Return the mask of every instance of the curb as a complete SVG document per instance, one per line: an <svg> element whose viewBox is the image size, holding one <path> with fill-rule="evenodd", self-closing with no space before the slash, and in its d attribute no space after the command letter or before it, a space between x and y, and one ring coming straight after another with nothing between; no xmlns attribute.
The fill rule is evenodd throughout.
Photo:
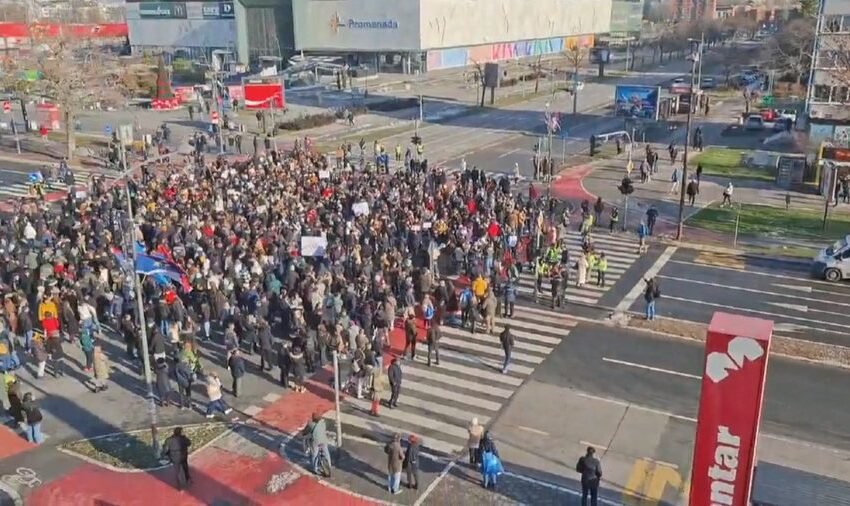
<svg viewBox="0 0 850 506"><path fill-rule="evenodd" d="M822 357L841 356L850 357L850 347L809 341L777 335L773 335L774 346L788 347L799 346L806 354L800 355L779 351L774 347L770 350L770 355L801 362L850 370L850 362L846 363ZM704 338L698 338L629 324L636 313L619 314L620 321L614 321L619 316L614 313L608 321L597 322L604 325L637 331L642 333L659 335L669 338L697 343L705 343ZM659 320L679 322L695 327L708 328L706 324L671 318L658 317ZM819 348L822 353L817 353ZM626 317L624 322L622 316Z"/></svg>
<svg viewBox="0 0 850 506"><path fill-rule="evenodd" d="M742 249L726 247L688 241L678 241L674 239L665 237L659 237L658 242L663 244L701 251L738 256L747 258L763 260L780 261L784 263L802 266L806 266L810 265L810 261L804 260L794 257L779 255L767 255L748 252Z"/></svg>

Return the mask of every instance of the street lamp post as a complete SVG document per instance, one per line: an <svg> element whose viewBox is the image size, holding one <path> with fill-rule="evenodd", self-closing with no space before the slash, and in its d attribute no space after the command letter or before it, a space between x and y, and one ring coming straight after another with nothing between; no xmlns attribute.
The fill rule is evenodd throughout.
<svg viewBox="0 0 850 506"><path fill-rule="evenodd" d="M136 272L136 253L134 232L135 224L129 185L125 184L129 224L128 231L130 238L128 247L132 254L132 263L130 270L135 290L137 318L139 325L143 366L148 398L148 408L150 420L152 447L155 456L159 456L159 449L157 413L150 364L147 332L143 304L141 285ZM122 141L121 153L123 159L125 155Z"/></svg>
<svg viewBox="0 0 850 506"><path fill-rule="evenodd" d="M681 178L682 182L680 192L680 197L678 215L676 240L681 240L683 236L685 200L686 193L689 146L691 134L692 120L694 105L694 92L696 71L699 60L701 60L702 48L702 37L699 42L699 46L696 52L692 56L692 66L690 74L689 104L687 112L686 128L684 145L683 164L683 168Z"/></svg>

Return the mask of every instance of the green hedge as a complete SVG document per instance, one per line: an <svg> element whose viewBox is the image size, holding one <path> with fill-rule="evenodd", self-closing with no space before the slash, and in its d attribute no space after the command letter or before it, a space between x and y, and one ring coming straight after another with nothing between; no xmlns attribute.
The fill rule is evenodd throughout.
<svg viewBox="0 0 850 506"><path fill-rule="evenodd" d="M315 128L332 124L338 120L345 118L345 109L340 109L332 113L328 112L307 115L303 115L293 119L279 122L276 127L281 130L297 131ZM349 109L357 116L368 112L367 108L363 107L355 107Z"/></svg>

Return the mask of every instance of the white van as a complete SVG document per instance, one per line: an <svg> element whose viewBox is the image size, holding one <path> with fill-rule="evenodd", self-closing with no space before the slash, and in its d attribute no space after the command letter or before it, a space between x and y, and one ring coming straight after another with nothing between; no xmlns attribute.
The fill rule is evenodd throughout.
<svg viewBox="0 0 850 506"><path fill-rule="evenodd" d="M832 282L850 279L850 234L845 237L831 246L820 251L814 260L812 268L813 275L819 278Z"/></svg>

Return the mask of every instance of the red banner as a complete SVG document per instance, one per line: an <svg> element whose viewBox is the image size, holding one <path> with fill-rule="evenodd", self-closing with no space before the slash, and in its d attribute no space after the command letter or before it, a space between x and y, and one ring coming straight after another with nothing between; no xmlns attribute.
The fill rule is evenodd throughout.
<svg viewBox="0 0 850 506"><path fill-rule="evenodd" d="M27 38L31 36L56 37L62 35L68 35L83 38L122 38L128 35L127 23L83 24L65 24L41 23L29 25L25 23L7 23L0 23L0 38Z"/></svg>
<svg viewBox="0 0 850 506"><path fill-rule="evenodd" d="M279 109L283 108L285 103L284 98L284 91L283 84L279 82L271 83L244 83L244 101L246 109L267 109L271 107Z"/></svg>
<svg viewBox="0 0 850 506"><path fill-rule="evenodd" d="M707 335L705 348L706 352L696 433L689 506L749 506L753 471L762 405L770 342L773 330L772 321L717 312L713 315Z"/></svg>

